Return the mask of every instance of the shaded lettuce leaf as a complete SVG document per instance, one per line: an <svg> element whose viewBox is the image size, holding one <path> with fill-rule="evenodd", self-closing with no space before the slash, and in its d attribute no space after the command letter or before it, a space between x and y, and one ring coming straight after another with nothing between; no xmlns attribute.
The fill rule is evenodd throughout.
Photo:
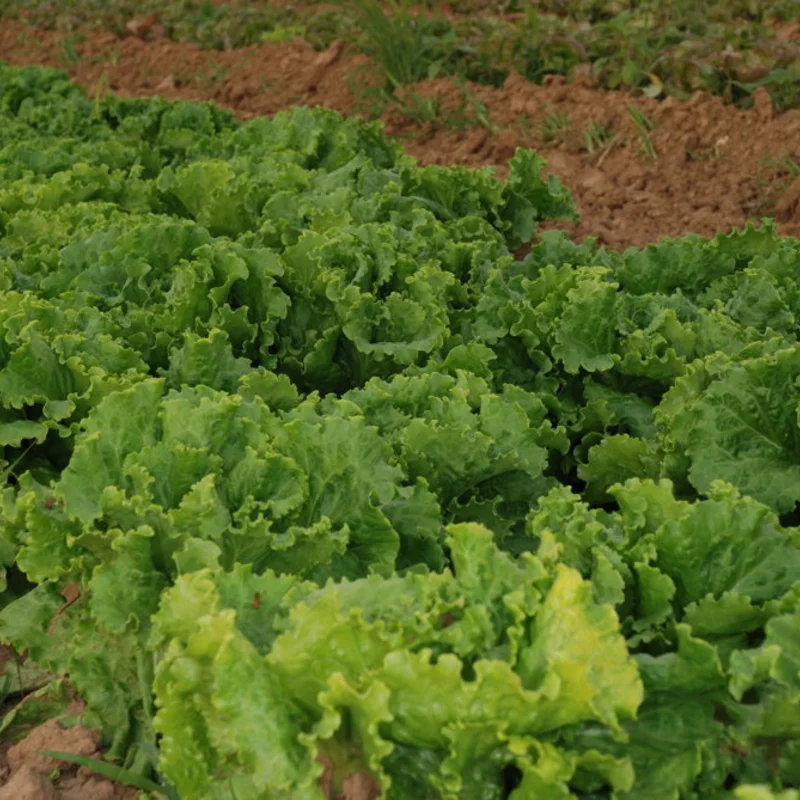
<svg viewBox="0 0 800 800"><path fill-rule="evenodd" d="M693 504L690 511L677 520L665 522L654 536L659 567L673 578L678 588L678 600L682 606L710 597L718 598L727 592L748 597L757 603L779 598L791 588L800 574L800 548L781 526L775 514L767 507L747 497L741 497L732 487L719 483L712 485L709 500Z"/></svg>
<svg viewBox="0 0 800 800"><path fill-rule="evenodd" d="M596 730L582 731L567 739L571 744L594 748L604 753L630 757L636 777L632 785L613 797L621 798L651 797L658 800L674 800L691 794L708 763L713 763L715 752L723 740L723 724L714 719L714 703L725 697L725 677L717 654L713 646L691 636L688 626L679 626L678 631L678 645L676 651L655 657L642 654L636 657L645 689L645 700L638 712L636 720L625 723L626 738L624 742L613 742L607 733Z"/></svg>
<svg viewBox="0 0 800 800"><path fill-rule="evenodd" d="M587 462L578 466L578 476L586 483L585 496L590 502L601 503L608 501L608 489L633 477L642 479L659 477L661 472L661 456L652 442L622 434L607 436L589 449Z"/></svg>
<svg viewBox="0 0 800 800"><path fill-rule="evenodd" d="M657 421L664 427L663 438L667 456L668 474L686 475L699 492L707 492L713 480L725 480L781 513L790 510L800 497L800 473L797 461L799 428L797 418L796 402L786 401L797 396L798 349L794 346L734 363L720 354L695 363L685 377L677 381L655 412Z"/></svg>
<svg viewBox="0 0 800 800"><path fill-rule="evenodd" d="M344 399L362 409L368 421L389 439L411 478L424 478L445 508L455 501L463 502L473 495L485 497L501 496L513 477L518 474L531 488L544 472L548 449L566 450L566 440L562 431L551 424L548 418L548 408L538 395L507 386L502 394L492 394L484 378L456 369L453 377L437 372L410 377L400 376L389 382L371 381L364 389L348 393Z"/></svg>

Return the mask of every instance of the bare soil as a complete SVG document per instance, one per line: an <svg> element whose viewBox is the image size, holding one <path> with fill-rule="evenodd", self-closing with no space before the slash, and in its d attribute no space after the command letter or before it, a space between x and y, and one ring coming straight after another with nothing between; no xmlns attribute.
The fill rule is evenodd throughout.
<svg viewBox="0 0 800 800"><path fill-rule="evenodd" d="M89 770L39 754L41 750L97 757L100 744L99 734L82 726L64 728L55 720L50 720L34 729L21 741L10 746L6 743L0 750L0 800L134 800L139 794L138 790L126 788L98 776Z"/></svg>
<svg viewBox="0 0 800 800"><path fill-rule="evenodd" d="M596 89L587 75L570 84L556 77L540 87L512 74L501 88L469 85L470 99L449 79L435 79L405 89L410 103L434 97L440 106L436 121L425 123L413 122L394 105L380 115L389 133L402 138L409 152L424 163L503 166L518 146L535 148L571 190L581 211L581 222L563 226L579 239L592 235L611 247L640 246L666 235L722 233L765 215L774 216L784 234L800 236L800 177L793 175L787 161L800 162L800 109L775 114L767 92L757 92L755 108L748 111L725 105L721 99L699 92L687 102L654 100ZM102 85L121 95L213 100L245 119L276 112L293 105L321 105L350 114L365 110L369 85L376 73L364 56L353 53L340 42L321 54L301 40L223 51L206 51L196 45L167 40L156 17L133 19L124 38L109 32L85 31L83 41L71 40L74 57L65 57L64 35L4 20L0 29L0 58L14 64L38 64L62 68L90 91ZM643 136L632 121L631 105L653 122L652 132ZM492 130L464 118L476 116L476 100L487 108ZM590 132L603 131L599 143L589 141Z"/></svg>

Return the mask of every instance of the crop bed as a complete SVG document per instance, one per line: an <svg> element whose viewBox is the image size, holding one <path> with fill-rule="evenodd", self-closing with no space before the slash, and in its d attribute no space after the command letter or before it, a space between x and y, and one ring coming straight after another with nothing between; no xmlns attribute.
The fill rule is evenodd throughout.
<svg viewBox="0 0 800 800"><path fill-rule="evenodd" d="M274 800L800 800L800 238L800 34L797 1L678 4L584 0L449 5L198 2L6 0L0 7L0 59L20 65L0 68L0 800Z"/></svg>
<svg viewBox="0 0 800 800"><path fill-rule="evenodd" d="M11 742L36 720L76 712L71 691L81 697L81 722L102 733L105 757L126 770L115 776L181 798L679 798L795 799L800 778L800 544L795 509L800 497L799 244L768 225L710 239L691 237L618 253L535 229L540 220L572 214L570 196L529 151L516 153L501 184L490 170L419 166L372 126L323 110L302 109L244 124L212 105L87 97L59 72L4 67L0 72L2 349L0 438L6 479L0 545L5 567L0 636L29 660L6 673L5 695L14 698L35 678L38 689L8 712L1 726Z"/></svg>

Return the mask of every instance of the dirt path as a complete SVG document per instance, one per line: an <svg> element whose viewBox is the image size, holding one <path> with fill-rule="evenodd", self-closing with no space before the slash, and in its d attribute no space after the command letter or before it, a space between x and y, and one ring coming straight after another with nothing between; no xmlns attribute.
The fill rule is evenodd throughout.
<svg viewBox="0 0 800 800"><path fill-rule="evenodd" d="M504 164L517 146L535 147L574 194L581 211L581 222L567 227L578 239L592 234L610 246L643 245L665 235L723 232L765 215L774 215L784 233L800 236L800 177L792 172L800 160L800 109L775 115L767 93L758 94L755 110L743 111L723 104L720 99L699 93L686 103L652 100L598 90L587 81L567 85L558 78L541 87L512 74L501 89L470 85L468 94L445 78L408 88L410 101L423 111L438 107L437 122L414 123L396 108L385 109L382 118L391 134L403 137L409 151L424 163ZM88 90L103 84L118 94L216 101L244 118L274 113L293 104L324 105L349 114L364 107L369 64L339 43L321 54L301 40L220 52L162 38L154 21L142 20L133 34L122 38L107 32L87 32L82 42L5 20L0 31L0 58L14 64L39 64L64 68ZM484 105L494 131L465 121L482 114ZM633 115L642 113L637 126Z"/></svg>

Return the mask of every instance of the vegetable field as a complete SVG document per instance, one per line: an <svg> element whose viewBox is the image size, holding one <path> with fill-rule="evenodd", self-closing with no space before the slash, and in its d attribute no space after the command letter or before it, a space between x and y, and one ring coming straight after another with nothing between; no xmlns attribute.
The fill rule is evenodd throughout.
<svg viewBox="0 0 800 800"><path fill-rule="evenodd" d="M503 167L518 147L536 150L570 190L581 212L579 220L545 224L567 230L578 242L589 236L614 249L651 244L664 235L715 235L770 216L783 234L800 237L800 0L472 0L178 0L3 0L0 4L0 60L19 65L41 65L63 69L92 96L113 92L124 96L213 101L245 120L297 106L321 106L384 123L386 131L423 164Z"/></svg>
<svg viewBox="0 0 800 800"><path fill-rule="evenodd" d="M405 800L799 800L800 767L800 240L780 236L772 220L707 239L692 235L615 251L541 226L577 215L570 193L531 150L517 150L500 179L492 168L421 166L376 126L323 108L301 108L244 123L213 104L87 95L60 71L3 66L0 73L0 640L10 648L0 682L0 732L10 761L33 727L52 719L98 731L90 768L154 798Z"/></svg>

